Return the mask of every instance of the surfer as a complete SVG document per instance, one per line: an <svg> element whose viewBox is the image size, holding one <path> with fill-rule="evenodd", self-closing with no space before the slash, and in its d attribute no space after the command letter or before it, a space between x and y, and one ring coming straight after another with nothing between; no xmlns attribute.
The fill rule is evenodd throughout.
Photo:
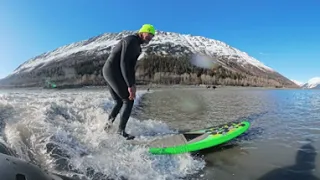
<svg viewBox="0 0 320 180"><path fill-rule="evenodd" d="M124 37L113 49L105 63L102 70L104 78L107 83L108 89L115 103L110 113L106 124L104 128L106 130L110 127L115 120L116 116L120 113L120 121L117 133L123 136L127 139L134 139L134 136L127 134L125 130L127 122L130 117L136 94L135 70L135 66L138 58L141 53L141 44L148 44L155 34L155 29L152 25L148 24L144 24L140 29L138 33Z"/></svg>

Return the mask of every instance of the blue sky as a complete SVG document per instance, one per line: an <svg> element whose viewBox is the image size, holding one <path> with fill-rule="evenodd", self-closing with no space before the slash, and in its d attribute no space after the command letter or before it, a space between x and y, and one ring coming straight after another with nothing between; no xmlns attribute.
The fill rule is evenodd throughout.
<svg viewBox="0 0 320 180"><path fill-rule="evenodd" d="M198 35L219 40L246 52L290 79L306 82L311 78L320 75L320 0L295 1L283 0L267 0L263 1L251 0L240 1L236 0L199 0L195 1L169 0L154 1L128 0L67 0L54 0L49 1L37 0L11 0L0 2L0 9L1 14L0 19L0 45L1 49L0 58L0 77L4 77L25 61L32 57L70 43L86 39L107 32L116 32L124 30L135 30L145 23L150 23L160 30Z"/></svg>

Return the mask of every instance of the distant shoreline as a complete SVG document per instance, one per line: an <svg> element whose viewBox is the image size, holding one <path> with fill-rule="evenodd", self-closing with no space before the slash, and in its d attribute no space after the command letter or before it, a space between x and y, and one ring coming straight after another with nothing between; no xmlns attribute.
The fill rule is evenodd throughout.
<svg viewBox="0 0 320 180"><path fill-rule="evenodd" d="M161 84L154 84L148 85L142 84L144 85L137 85L137 89L142 89L146 90L149 88L150 90L155 89L161 89L188 88L207 89L215 90L228 88L229 89L270 89L268 90L275 89L280 90L282 89L303 90L303 88L289 88L283 87L279 88L273 87L265 87L245 86L236 86L216 85L185 85L175 84L171 85ZM105 86L70 86L64 87L50 88L46 88L38 86L31 87L19 87L5 86L1 86L0 84L0 89L45 89L52 90L77 89L103 89L107 87Z"/></svg>

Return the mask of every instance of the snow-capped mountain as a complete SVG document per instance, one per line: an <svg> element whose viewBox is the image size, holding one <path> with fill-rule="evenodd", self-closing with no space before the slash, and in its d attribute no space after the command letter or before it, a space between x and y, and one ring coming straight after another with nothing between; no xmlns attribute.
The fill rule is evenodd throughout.
<svg viewBox="0 0 320 180"><path fill-rule="evenodd" d="M290 80L300 87L302 87L305 83L298 81L294 80Z"/></svg>
<svg viewBox="0 0 320 180"><path fill-rule="evenodd" d="M274 71L273 69L265 65L248 54L230 46L223 42L199 36L194 36L169 32L158 31L157 34L148 46L151 47L162 45L174 46L183 47L188 47L183 51L175 51L174 53L170 53L172 55L180 55L184 53L202 53L209 56L229 56L230 59L235 58L239 64L249 64L255 66L260 69L264 71ZM27 72L46 65L51 62L58 62L65 59L63 58L65 57L76 54L76 53L86 51L88 54L100 51L109 50L123 37L134 32L127 31L119 33L108 33L83 41L70 44L59 48L51 52L48 52L36 57L31 59L20 66L12 73L14 74L20 72L27 71ZM161 55L165 55L169 53L168 50L167 48L162 47L157 53Z"/></svg>
<svg viewBox="0 0 320 180"><path fill-rule="evenodd" d="M110 51L120 39L135 32L132 31L125 31L118 33L107 33L85 40L60 47L52 51L44 53L29 60L22 64L13 72L3 80L12 84L27 83L36 85L46 77L55 77L55 81L63 82L67 78L73 78L78 75L77 81L85 76L90 76L89 78L94 79L93 73L101 79L101 73L98 72L103 64ZM249 76L262 77L266 79L273 79L271 83L276 82L281 85L294 85L294 83L271 68L265 65L256 59L243 52L220 41L199 36L195 36L170 32L157 31L157 33L153 40L147 46L143 46L143 52L139 59L146 58L150 55L180 57L186 54L201 54L218 60L225 67L240 72L246 72Z"/></svg>
<svg viewBox="0 0 320 180"><path fill-rule="evenodd" d="M320 89L320 77L313 77L315 78L311 78L307 83L302 86L303 88L312 89Z"/></svg>

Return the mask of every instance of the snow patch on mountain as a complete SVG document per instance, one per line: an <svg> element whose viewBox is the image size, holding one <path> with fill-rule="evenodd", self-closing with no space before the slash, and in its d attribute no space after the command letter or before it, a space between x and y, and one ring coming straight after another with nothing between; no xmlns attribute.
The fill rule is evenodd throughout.
<svg viewBox="0 0 320 180"><path fill-rule="evenodd" d="M202 54L210 57L217 56L228 56L229 59L236 60L240 65L249 64L255 66L263 71L268 71L275 72L273 69L265 65L248 54L230 46L225 43L220 41L199 36L193 36L189 34L182 34L170 32L157 31L157 33L153 40L147 46L143 46L143 50L149 46L156 46L165 47L169 45L177 45L186 47L191 50L195 54ZM43 67L52 62L58 62L65 59L65 57L75 54L79 52L84 52L90 54L99 52L105 50L110 51L113 46L123 37L124 37L135 32L131 31L124 31L119 33L107 33L82 41L73 43L56 49L33 58L27 61L18 67L11 75L21 72L29 72L37 68ZM168 54L164 48L159 48L163 50L155 53L164 54ZM178 55L185 52L174 52L177 53L171 55ZM147 55L144 52L142 55L143 56Z"/></svg>
<svg viewBox="0 0 320 180"><path fill-rule="evenodd" d="M304 86L303 84L303 88L306 88L311 89L315 88L319 89L318 88L320 89L320 77L313 77L315 78L311 78Z"/></svg>

